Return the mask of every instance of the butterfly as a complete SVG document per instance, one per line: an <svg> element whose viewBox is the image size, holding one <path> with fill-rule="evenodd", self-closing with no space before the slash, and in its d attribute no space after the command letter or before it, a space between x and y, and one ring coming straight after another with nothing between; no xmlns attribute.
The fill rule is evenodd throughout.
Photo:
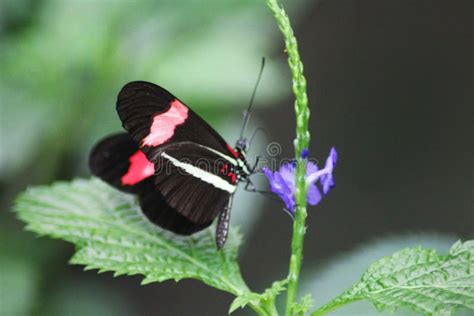
<svg viewBox="0 0 474 316"><path fill-rule="evenodd" d="M249 142L242 136L248 119L248 111L245 117L240 137L233 149L209 124L195 113L184 103L162 87L149 82L137 81L126 84L117 96L116 110L126 132L108 136L97 143L90 152L89 165L92 173L119 190L137 195L143 213L153 223L165 229L181 235L190 235L207 228L217 216L216 243L218 249L222 248L228 236L230 215L234 193L240 181L250 183L249 178L255 168L250 167L246 158Z"/></svg>

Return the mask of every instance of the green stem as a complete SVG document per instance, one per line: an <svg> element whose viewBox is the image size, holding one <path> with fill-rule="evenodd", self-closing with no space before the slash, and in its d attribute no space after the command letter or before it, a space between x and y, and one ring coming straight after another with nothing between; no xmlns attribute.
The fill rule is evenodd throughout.
<svg viewBox="0 0 474 316"><path fill-rule="evenodd" d="M258 315L262 316L266 316L271 315L266 311L264 307L261 306L256 304L250 303L249 305Z"/></svg>
<svg viewBox="0 0 474 316"><path fill-rule="evenodd" d="M279 315L277 310L276 308L275 301L273 300L266 302L265 305L267 313L267 315L272 316L277 316Z"/></svg>
<svg viewBox="0 0 474 316"><path fill-rule="evenodd" d="M303 245L305 230L305 220L307 215L306 206L306 192L307 190L305 178L306 161L300 157L303 149L308 148L309 144L310 136L308 129L309 111L307 94L306 93L306 82L303 72L303 66L298 51L297 42L288 17L286 13L276 0L266 0L267 5L276 19L278 26L284 37L285 45L288 56L288 62L292 77L292 87L295 98L296 128L296 138L294 141L295 151L295 155L297 163L295 183L296 183L296 191L295 196L296 204L295 217L291 249L292 251L290 262L288 279L287 302L285 315L289 316L293 315L293 306L296 300L299 276L302 261Z"/></svg>

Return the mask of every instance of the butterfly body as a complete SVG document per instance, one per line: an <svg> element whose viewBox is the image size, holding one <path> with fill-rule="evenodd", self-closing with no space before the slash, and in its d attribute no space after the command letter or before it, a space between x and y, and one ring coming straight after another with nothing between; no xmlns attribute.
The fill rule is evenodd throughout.
<svg viewBox="0 0 474 316"><path fill-rule="evenodd" d="M122 88L117 98L117 111L126 132L107 137L98 143L92 150L89 163L92 173L120 190L137 195L143 212L149 220L161 227L181 235L189 235L208 227L217 216L216 242L219 249L223 246L227 236L233 196L239 182L246 181L252 172L246 160L246 140L240 139L234 150L213 128L180 100L164 89L152 83L138 81L129 83Z"/></svg>

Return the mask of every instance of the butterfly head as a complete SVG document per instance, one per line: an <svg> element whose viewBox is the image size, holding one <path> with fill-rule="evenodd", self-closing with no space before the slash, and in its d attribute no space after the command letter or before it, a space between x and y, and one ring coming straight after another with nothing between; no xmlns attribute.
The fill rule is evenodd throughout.
<svg viewBox="0 0 474 316"><path fill-rule="evenodd" d="M247 152L249 147L249 143L247 139L245 138L239 138L241 139L237 140L235 147L236 151L240 154L238 155L243 154L245 157L245 155Z"/></svg>
<svg viewBox="0 0 474 316"><path fill-rule="evenodd" d="M236 143L235 149L237 161L237 174L238 180L245 180L251 173L251 169L247 161L246 156L249 146L248 140L245 138L240 138Z"/></svg>

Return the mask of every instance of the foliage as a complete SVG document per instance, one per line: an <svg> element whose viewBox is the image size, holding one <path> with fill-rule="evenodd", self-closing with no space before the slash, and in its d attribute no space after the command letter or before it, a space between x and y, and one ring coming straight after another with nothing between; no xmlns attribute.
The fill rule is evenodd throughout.
<svg viewBox="0 0 474 316"><path fill-rule="evenodd" d="M293 306L293 310L294 314L299 315L303 315L310 310L314 303L314 300L311 294L308 294L304 296L299 303L295 302Z"/></svg>
<svg viewBox="0 0 474 316"><path fill-rule="evenodd" d="M86 269L99 269L99 271L114 271L115 275L128 275L141 274L145 276L143 283L147 283L172 279L177 281L186 278L196 278L212 286L237 295L246 292L247 288L240 275L239 269L235 260L240 239L238 233L233 228L228 244L222 252L217 252L212 234L209 229L203 233L188 239L177 238L160 230L145 220L132 196L123 194L113 189L99 180L78 180L68 183L56 183L49 187L38 187L28 190L17 198L15 209L20 218L28 224L26 228L40 234L63 239L73 243L77 246L77 251L70 263L86 265Z"/></svg>
<svg viewBox="0 0 474 316"><path fill-rule="evenodd" d="M19 217L28 224L26 228L39 234L63 239L76 244L77 250L70 263L86 265L86 269L97 269L101 272L112 271L117 275L131 275L140 274L144 276L143 283L158 282L170 279L194 278L214 287L231 293L237 296L230 308L229 313L249 305L261 315L276 315L275 298L286 289L287 280L277 281L262 294L252 293L242 279L236 259L240 237L234 228L223 251L216 251L213 234L210 229L189 238L176 237L155 227L144 219L133 196L121 193L96 179L56 183L50 186L42 186L29 189L17 198L15 208ZM453 245L448 255L440 255L435 250L421 248L405 249L372 264L357 284L331 302L315 311L312 315L321 315L349 303L360 300L369 300L380 310L386 309L394 310L400 307L409 307L422 313L450 315L457 309L462 307L474 309L474 240ZM305 296L299 304L295 303L293 307L294 314L303 315L312 305L312 296Z"/></svg>
<svg viewBox="0 0 474 316"><path fill-rule="evenodd" d="M247 293L236 298L232 303L229 310L229 314L233 312L239 308L243 308L250 304L257 305L261 305L271 308L266 312L270 315L278 315L277 311L274 308L275 304L275 300L278 295L285 290L285 285L289 282L286 280L279 281L275 281L270 288L266 289L263 294L251 293Z"/></svg>
<svg viewBox="0 0 474 316"><path fill-rule="evenodd" d="M408 307L421 313L432 315L452 315L456 309L464 308L474 309L474 241L468 241L463 243L457 242L451 248L448 255L440 255L435 250L418 247L399 251L388 257L383 258L371 265L363 275L360 281L347 291L316 311L311 315L321 315L349 303L360 300L368 300L379 310L387 309L393 311L401 307Z"/></svg>

